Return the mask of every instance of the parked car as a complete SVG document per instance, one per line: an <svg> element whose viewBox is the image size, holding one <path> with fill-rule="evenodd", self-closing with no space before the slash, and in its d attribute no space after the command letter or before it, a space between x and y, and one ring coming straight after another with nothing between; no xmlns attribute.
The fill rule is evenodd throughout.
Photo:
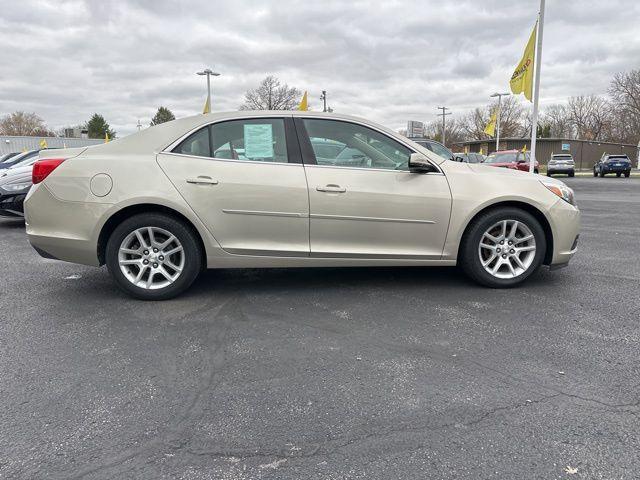
<svg viewBox="0 0 640 480"><path fill-rule="evenodd" d="M12 156L0 163L0 170L7 169L27 159L37 157L39 150L32 150L30 151L22 152Z"/></svg>
<svg viewBox="0 0 640 480"><path fill-rule="evenodd" d="M618 178L623 174L628 178L631 172L631 162L626 154L606 154L606 152L594 166L593 171L594 178L598 176L603 177L607 174L611 173L615 173Z"/></svg>
<svg viewBox="0 0 640 480"><path fill-rule="evenodd" d="M455 160L460 162L469 163L483 163L486 157L479 153L469 152L471 153L455 153Z"/></svg>
<svg viewBox="0 0 640 480"><path fill-rule="evenodd" d="M450 160L455 161L455 156L450 149L449 149L441 143L430 139L422 138L420 139L411 139L416 143L421 146L428 149L446 160Z"/></svg>
<svg viewBox="0 0 640 480"><path fill-rule="evenodd" d="M571 189L558 180L510 170L444 160L430 150L373 122L348 116L313 112L239 112L198 115L164 123L114 141L91 147L42 152L33 169L33 185L24 204L28 239L42 256L88 265L106 265L118 287L141 299L167 299L187 289L203 268L310 267L459 265L476 282L491 287L511 287L522 282L543 264L557 267L567 264L576 251L581 216ZM319 160L321 139L344 144L351 154ZM244 159L215 158L215 152L227 143L243 150Z"/></svg>
<svg viewBox="0 0 640 480"><path fill-rule="evenodd" d="M555 174L566 174L570 177L575 177L575 163L573 158L571 154L553 154L549 160L547 167L547 176L551 176Z"/></svg>
<svg viewBox="0 0 640 480"><path fill-rule="evenodd" d="M21 152L9 152L11 153L2 154L4 155L0 156L0 164L9 159L19 154Z"/></svg>
<svg viewBox="0 0 640 480"><path fill-rule="evenodd" d="M23 217L23 203L27 193L32 184L32 174L33 164L38 160L37 156L27 157L27 158L7 169L0 171L0 216L11 217Z"/></svg>
<svg viewBox="0 0 640 480"><path fill-rule="evenodd" d="M505 150L503 151L496 151L487 156L483 163L490 166L519 170L529 172L530 153L519 150ZM534 166L534 172L535 174L539 173L539 163L536 159Z"/></svg>

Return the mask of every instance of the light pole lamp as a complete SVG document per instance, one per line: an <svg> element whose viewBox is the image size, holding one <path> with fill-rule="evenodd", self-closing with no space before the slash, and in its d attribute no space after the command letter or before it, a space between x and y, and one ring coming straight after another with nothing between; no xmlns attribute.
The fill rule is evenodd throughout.
<svg viewBox="0 0 640 480"><path fill-rule="evenodd" d="M498 109L496 117L496 151L500 150L499 149L500 129L501 107L501 98L504 96L509 96L511 93L500 93L496 92L489 96L493 98L498 97Z"/></svg>
<svg viewBox="0 0 640 480"><path fill-rule="evenodd" d="M213 76L215 77L220 75L220 73L214 71L208 68L200 72L197 72L198 75L202 76L206 75L207 79L207 101L205 104L204 113L209 113L211 106L211 86L210 77Z"/></svg>

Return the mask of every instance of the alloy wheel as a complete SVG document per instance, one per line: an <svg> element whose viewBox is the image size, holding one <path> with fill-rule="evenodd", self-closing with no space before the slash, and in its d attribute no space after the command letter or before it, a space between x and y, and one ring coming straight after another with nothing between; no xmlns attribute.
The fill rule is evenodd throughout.
<svg viewBox="0 0 640 480"><path fill-rule="evenodd" d="M143 227L135 230L125 237L118 250L118 260L120 269L123 274L133 285L145 289L160 289L172 284L180 277L185 265L185 253L182 245L175 235L164 229L156 227Z"/></svg>
<svg viewBox="0 0 640 480"><path fill-rule="evenodd" d="M486 272L497 278L504 279L512 279L526 272L533 262L536 254L536 247L535 236L529 227L521 221L510 219L499 221L486 230L482 236L478 248L478 254L482 265Z"/></svg>

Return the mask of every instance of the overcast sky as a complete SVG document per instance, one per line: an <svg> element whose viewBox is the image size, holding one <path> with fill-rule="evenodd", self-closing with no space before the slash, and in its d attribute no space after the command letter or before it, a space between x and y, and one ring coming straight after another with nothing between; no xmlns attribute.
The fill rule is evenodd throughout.
<svg viewBox="0 0 640 480"><path fill-rule="evenodd" d="M458 115L487 102L489 93L508 90L508 80L522 53L538 12L539 0L305 1L258 1L230 0L29 1L0 0L0 115L19 110L36 112L53 128L85 122L93 112L101 113L120 135L133 132L138 119L146 125L159 105L167 106L179 117L200 113L206 96L205 80L194 73L208 66L223 74L214 80L213 111L236 110L243 101L243 93L270 73L292 86L308 91L313 110L321 108L319 94L327 89L329 102L336 112L365 116L395 129L404 127L408 119L427 121L435 119L437 105L447 105ZM542 87L542 104L561 101L574 94L605 94L613 73L640 67L640 0L548 0L544 36Z"/></svg>

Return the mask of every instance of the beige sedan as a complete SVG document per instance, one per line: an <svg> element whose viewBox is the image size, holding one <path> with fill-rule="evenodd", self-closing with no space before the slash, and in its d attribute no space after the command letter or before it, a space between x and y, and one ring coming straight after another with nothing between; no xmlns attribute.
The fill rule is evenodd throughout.
<svg viewBox="0 0 640 480"><path fill-rule="evenodd" d="M384 127L362 119L340 115L305 112L262 111L210 114L175 120L100 146L42 152L33 172L34 185L25 202L28 239L42 256L88 265L106 265L118 286L133 296L144 299L166 299L185 291L203 268L398 266L461 266L472 279L489 287L509 287L519 284L542 265L559 266L566 265L576 251L580 221L572 190L560 181L518 171L448 161Z"/></svg>

